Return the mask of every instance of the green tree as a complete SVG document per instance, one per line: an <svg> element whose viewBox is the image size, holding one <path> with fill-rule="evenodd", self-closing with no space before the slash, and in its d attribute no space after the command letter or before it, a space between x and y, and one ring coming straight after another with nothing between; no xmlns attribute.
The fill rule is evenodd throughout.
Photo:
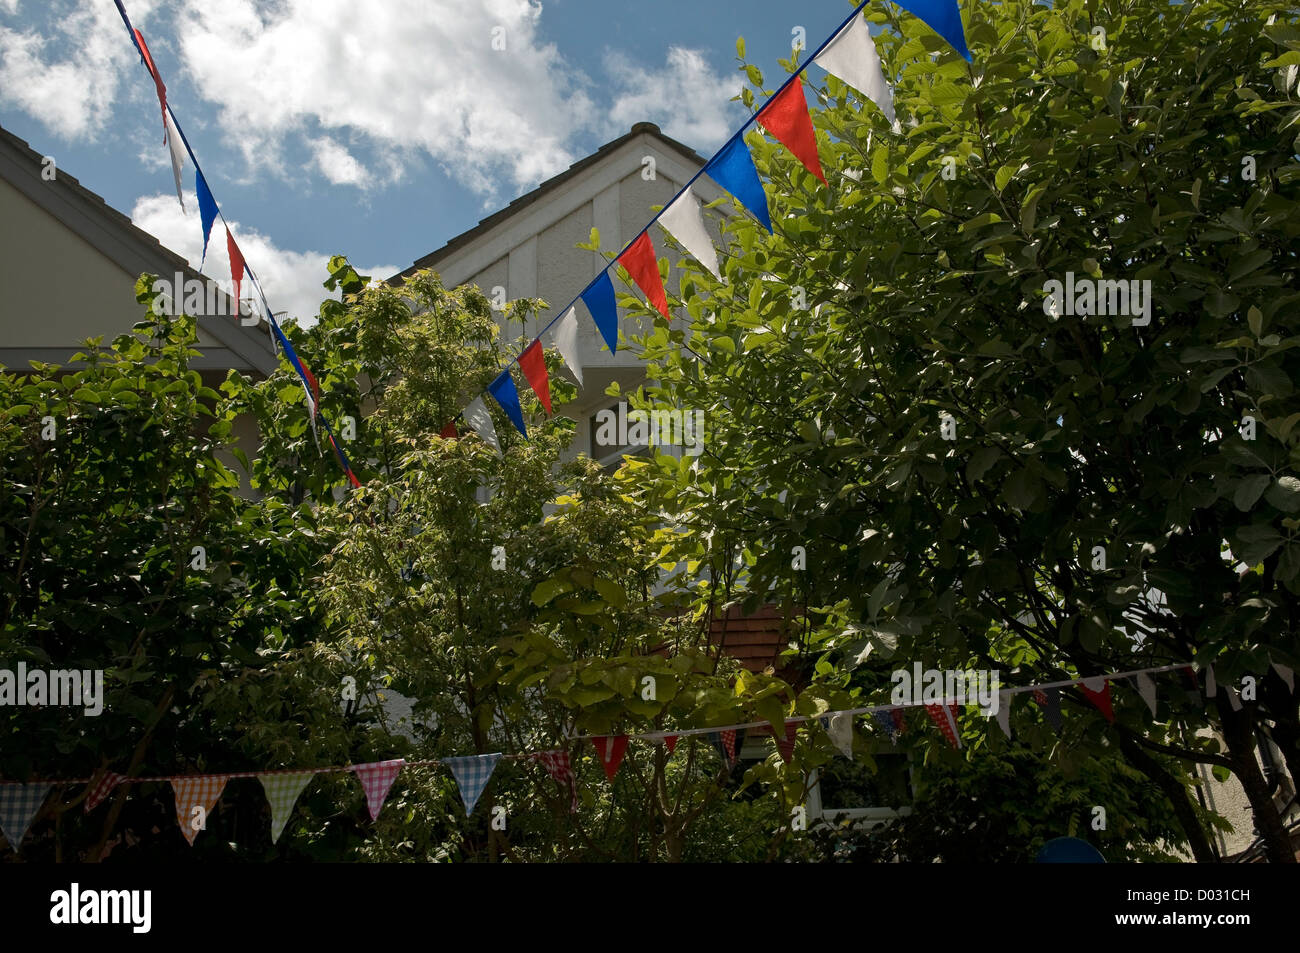
<svg viewBox="0 0 1300 953"><path fill-rule="evenodd" d="M1294 857L1254 754L1256 731L1278 743L1297 778L1297 697L1270 665L1296 666L1300 417L1296 378L1296 119L1300 36L1293 11L1271 4L1066 1L1049 5L1015 1L964 10L974 63L968 65L918 20L870 11L867 18L890 27L876 38L902 128L895 134L878 110L831 76L815 92L814 126L831 185L825 189L780 146L751 131L747 139L768 189L775 235L745 217L731 222L724 284L689 262L679 290L690 328L659 328L643 341L651 379L645 401L706 411L708 448L689 474L674 461L624 470L631 491L678 518L672 557L736 566L749 604L773 597L807 610L807 636L798 646L825 684L861 696L883 685L875 659L945 668L994 668L1013 684L1194 661L1246 696L1239 710L1222 688L1207 707L1164 678L1157 717L1121 685L1115 694L1116 724L1108 727L1081 694L1067 692L1064 739L1018 702L1012 729L1054 759L1123 756L1163 791L1198 859L1213 856L1187 793L1194 761L1232 772L1243 785L1272 860ZM1076 278L1151 283L1150 318L1048 311L1049 281ZM964 727L970 759L1006 754L998 727L973 720ZM760 70L748 65L747 106L767 95ZM792 567L796 546L806 550L807 570ZM1227 746L1195 732L1214 727Z"/></svg>

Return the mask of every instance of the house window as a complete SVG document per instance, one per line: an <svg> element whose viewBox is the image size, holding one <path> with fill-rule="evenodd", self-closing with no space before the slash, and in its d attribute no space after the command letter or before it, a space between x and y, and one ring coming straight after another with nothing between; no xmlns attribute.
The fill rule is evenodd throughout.
<svg viewBox="0 0 1300 953"><path fill-rule="evenodd" d="M913 793L911 771L907 756L903 753L883 752L873 756L877 767L873 772L865 763L838 758L819 769L814 769L807 804L809 823L822 820L834 825L850 819L858 827L873 827L912 813Z"/></svg>

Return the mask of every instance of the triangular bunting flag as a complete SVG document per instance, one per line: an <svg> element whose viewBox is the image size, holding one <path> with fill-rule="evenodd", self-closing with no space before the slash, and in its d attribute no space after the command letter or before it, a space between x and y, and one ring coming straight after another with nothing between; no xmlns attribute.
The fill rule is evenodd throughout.
<svg viewBox="0 0 1300 953"><path fill-rule="evenodd" d="M1242 703L1234 687L1229 683L1225 688L1230 705L1233 711L1242 711Z"/></svg>
<svg viewBox="0 0 1300 953"><path fill-rule="evenodd" d="M947 705L929 704L924 706L931 719L939 728L951 746L958 750L963 749L956 719L957 706L953 704Z"/></svg>
<svg viewBox="0 0 1300 953"><path fill-rule="evenodd" d="M1110 693L1109 683L1106 679L1098 677L1083 680L1079 687L1081 691L1090 702L1099 709L1108 722L1114 722L1114 716Z"/></svg>
<svg viewBox="0 0 1300 953"><path fill-rule="evenodd" d="M1012 698L1012 693L1008 691L1003 691L999 693L999 706L995 716L997 723L1007 738L1011 739L1011 733L1009 723L1009 717Z"/></svg>
<svg viewBox="0 0 1300 953"><path fill-rule="evenodd" d="M32 782L30 783L0 783L0 829L12 850L17 853L32 820L43 804L53 784L45 782Z"/></svg>
<svg viewBox="0 0 1300 953"><path fill-rule="evenodd" d="M627 271L646 296L648 302L656 308L666 320L671 320L665 291L659 270L654 248L648 231L644 232L620 254L617 260Z"/></svg>
<svg viewBox="0 0 1300 953"><path fill-rule="evenodd" d="M719 753L729 771L733 769L738 757L738 753L743 744L745 729L729 729L708 733L706 737Z"/></svg>
<svg viewBox="0 0 1300 953"><path fill-rule="evenodd" d="M442 759L456 779L467 815L471 815L501 756L501 752L481 755L453 757Z"/></svg>
<svg viewBox="0 0 1300 953"><path fill-rule="evenodd" d="M577 812L579 804L575 777L572 771L570 759L568 752L563 750L554 750L534 753L531 757L541 762L550 777L562 786L568 788L571 793L571 812Z"/></svg>
<svg viewBox="0 0 1300 953"><path fill-rule="evenodd" d="M814 129L808 109L803 87L802 74L798 74L794 81L788 83L756 114L755 121L790 150L817 179L827 184L820 162Z"/></svg>
<svg viewBox="0 0 1300 953"><path fill-rule="evenodd" d="M439 436L444 439L459 439L459 434L454 418L441 430Z"/></svg>
<svg viewBox="0 0 1300 953"><path fill-rule="evenodd" d="M552 408L548 374L545 363L544 353L540 339L535 339L518 358L518 363L526 379L548 414L553 414Z"/></svg>
<svg viewBox="0 0 1300 953"><path fill-rule="evenodd" d="M1211 665L1205 667L1205 694L1207 698L1212 698L1216 696L1217 692L1217 683L1213 666Z"/></svg>
<svg viewBox="0 0 1300 953"><path fill-rule="evenodd" d="M516 387L508 367L489 384L487 389L506 413L508 417L520 433L526 438L527 434Z"/></svg>
<svg viewBox="0 0 1300 953"><path fill-rule="evenodd" d="M618 337L618 320L616 298L612 284L607 270L602 272L582 294L581 298L612 354L616 353Z"/></svg>
<svg viewBox="0 0 1300 953"><path fill-rule="evenodd" d="M289 819L299 796L314 776L316 772L272 772L258 775L271 809L271 831L273 844L278 842Z"/></svg>
<svg viewBox="0 0 1300 953"><path fill-rule="evenodd" d="M352 770L363 786L371 819L376 820L391 787L404 764L404 758L352 766Z"/></svg>
<svg viewBox="0 0 1300 953"><path fill-rule="evenodd" d="M1286 665L1274 661L1270 663L1274 669L1287 685L1289 690L1293 693L1295 692L1294 671Z"/></svg>
<svg viewBox="0 0 1300 953"><path fill-rule="evenodd" d="M906 732L906 725L903 708L898 707L892 709L890 713L892 720L898 734L900 735Z"/></svg>
<svg viewBox="0 0 1300 953"><path fill-rule="evenodd" d="M798 726L798 722L784 722L784 738L777 738L776 743L779 755L786 764L792 760Z"/></svg>
<svg viewBox="0 0 1300 953"><path fill-rule="evenodd" d="M896 0L899 6L916 16L928 25L954 48L967 62L971 61L971 55L967 47L957 0Z"/></svg>
<svg viewBox="0 0 1300 953"><path fill-rule="evenodd" d="M663 740L667 748L670 755L675 752L675 747L679 736L675 735L668 735L664 736Z"/></svg>
<svg viewBox="0 0 1300 953"><path fill-rule="evenodd" d="M842 712L831 716L826 721L826 730L833 745L847 758L853 759L853 721L851 715Z"/></svg>
<svg viewBox="0 0 1300 953"><path fill-rule="evenodd" d="M227 228L227 242L232 278L234 297L234 304L236 315L240 310L240 289L243 277L245 264L243 257L228 227Z"/></svg>
<svg viewBox="0 0 1300 953"><path fill-rule="evenodd" d="M816 58L815 63L864 95L879 107L891 124L895 121L891 90L885 80L879 57L866 20L862 15L856 15L836 36Z"/></svg>
<svg viewBox="0 0 1300 953"><path fill-rule="evenodd" d="M208 819L227 782L227 775L210 775L208 776L172 777L170 781L175 797L176 817L181 830L191 847L199 831L206 829Z"/></svg>
<svg viewBox="0 0 1300 953"><path fill-rule="evenodd" d="M93 811L116 787L122 781L124 776L111 772L106 772L98 777L83 803L85 814Z"/></svg>
<svg viewBox="0 0 1300 953"><path fill-rule="evenodd" d="M1041 703L1045 710L1048 721L1057 732L1063 728L1063 719L1060 707L1059 693L1057 689L1053 688L1042 692L1035 692L1036 696L1042 695Z"/></svg>
<svg viewBox="0 0 1300 953"><path fill-rule="evenodd" d="M1138 673L1135 677L1136 686L1141 696L1147 705L1153 717L1156 715L1157 703L1157 693L1154 681L1147 673Z"/></svg>
<svg viewBox="0 0 1300 953"><path fill-rule="evenodd" d="M185 154L183 145L169 115L164 112L164 118L167 134L167 138L177 197L183 211L185 210L182 187L182 175Z"/></svg>
<svg viewBox="0 0 1300 953"><path fill-rule="evenodd" d="M891 743L894 743L899 732L899 728L895 721L892 711L876 711L872 713L873 719L887 734Z"/></svg>
<svg viewBox="0 0 1300 953"><path fill-rule="evenodd" d="M147 68L155 83L156 91L163 117L166 137L167 115L167 106L166 87L161 79L160 74L140 30L132 28L132 30Z"/></svg>
<svg viewBox="0 0 1300 953"><path fill-rule="evenodd" d="M557 323L552 330L552 340L568 368L574 375L580 387L583 385L580 354L577 338L578 329L576 309L571 307Z"/></svg>
<svg viewBox="0 0 1300 953"><path fill-rule="evenodd" d="M609 736L593 737L592 741L600 757L607 779L612 782L617 773L625 754L628 743L628 735Z"/></svg>
<svg viewBox="0 0 1300 953"><path fill-rule="evenodd" d="M717 252L705 226L701 204L688 187L662 212L658 220L660 225L712 274L721 281Z"/></svg>
<svg viewBox="0 0 1300 953"><path fill-rule="evenodd" d="M205 261L211 231L219 212L217 205L201 171L196 168L195 176L197 198L200 212L203 235L203 250L200 269Z"/></svg>
<svg viewBox="0 0 1300 953"><path fill-rule="evenodd" d="M736 136L706 165L704 171L719 185L731 194L758 219L768 232L772 231L767 199L752 158L742 136Z"/></svg>
<svg viewBox="0 0 1300 953"><path fill-rule="evenodd" d="M476 431L481 439L500 453L500 446L493 422L485 404L481 397L477 397L463 410L463 416L467 424Z"/></svg>

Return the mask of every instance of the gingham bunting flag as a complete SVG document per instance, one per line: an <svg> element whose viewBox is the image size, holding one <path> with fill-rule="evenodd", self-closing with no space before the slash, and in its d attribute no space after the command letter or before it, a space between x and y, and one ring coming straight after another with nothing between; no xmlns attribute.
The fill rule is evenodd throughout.
<svg viewBox="0 0 1300 953"><path fill-rule="evenodd" d="M568 752L562 749L535 753L531 756L536 760L540 761L551 778L569 789L571 793L571 812L576 812L578 808L578 797L576 783L572 770Z"/></svg>
<svg viewBox="0 0 1300 953"><path fill-rule="evenodd" d="M89 792L83 804L84 810L87 814L94 810L116 787L122 781L124 776L111 772L106 772L99 776L97 781Z"/></svg>
<svg viewBox="0 0 1300 953"><path fill-rule="evenodd" d="M1063 728L1063 720L1060 708L1058 689L1040 690L1036 689L1033 693L1033 697L1036 703L1043 707L1048 721L1056 732Z"/></svg>
<svg viewBox="0 0 1300 953"><path fill-rule="evenodd" d="M258 775L271 808L272 819L271 830L273 843L277 842L281 836L298 798L316 772L276 772Z"/></svg>
<svg viewBox="0 0 1300 953"><path fill-rule="evenodd" d="M746 729L729 729L708 733L707 737L721 756L728 770L733 769L738 758L738 753L743 744Z"/></svg>
<svg viewBox="0 0 1300 953"><path fill-rule="evenodd" d="M450 757L442 759L456 779L465 808L467 817L472 813L496 766L501 757L501 752L471 756Z"/></svg>
<svg viewBox="0 0 1300 953"><path fill-rule="evenodd" d="M179 826L188 843L192 846L199 831L206 828L208 818L228 779L227 775L205 775L207 776L175 777L169 779L175 795L176 814Z"/></svg>
<svg viewBox="0 0 1300 953"><path fill-rule="evenodd" d="M628 741L627 735L623 734L615 736L599 736L591 739L601 760L602 765L608 780L612 782L616 775L626 752Z"/></svg>
<svg viewBox="0 0 1300 953"><path fill-rule="evenodd" d="M924 706L931 719L940 729L950 744L957 750L962 750L962 745L956 718L957 708L955 704L945 705L929 704Z"/></svg>
<svg viewBox="0 0 1300 953"><path fill-rule="evenodd" d="M904 710L900 707L891 709L890 714L898 735L905 733L906 729L906 722L904 714Z"/></svg>
<svg viewBox="0 0 1300 953"><path fill-rule="evenodd" d="M891 743L895 741L899 733L899 729L897 725L892 711L876 711L872 713L873 719L887 734Z"/></svg>
<svg viewBox="0 0 1300 953"><path fill-rule="evenodd" d="M53 785L47 782L13 783L0 783L0 829L13 851L17 852L33 818L44 802Z"/></svg>
<svg viewBox="0 0 1300 953"><path fill-rule="evenodd" d="M362 784L364 790L371 819L376 820L391 787L404 764L404 759L396 759L387 761L356 765L352 769Z"/></svg>

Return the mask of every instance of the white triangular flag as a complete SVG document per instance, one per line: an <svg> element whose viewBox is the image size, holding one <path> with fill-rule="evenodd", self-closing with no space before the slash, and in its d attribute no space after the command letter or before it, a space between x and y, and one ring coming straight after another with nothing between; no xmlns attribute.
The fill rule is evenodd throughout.
<svg viewBox="0 0 1300 953"><path fill-rule="evenodd" d="M488 410L482 398L478 396L463 411L464 419L478 434L483 440L500 453L500 447L495 428Z"/></svg>
<svg viewBox="0 0 1300 953"><path fill-rule="evenodd" d="M711 273L721 281L721 276L716 250L706 230L700 203L688 187L660 214L659 224Z"/></svg>
<svg viewBox="0 0 1300 953"><path fill-rule="evenodd" d="M1012 737L1009 725L1009 717L1012 694L1008 691L1001 691L999 694L999 705L995 717L997 723L1008 739Z"/></svg>
<svg viewBox="0 0 1300 953"><path fill-rule="evenodd" d="M852 20L826 47L814 60L816 64L865 95L879 107L891 124L896 122L890 89L885 80L878 55L866 19L855 15Z"/></svg>
<svg viewBox="0 0 1300 953"><path fill-rule="evenodd" d="M583 385L581 362L579 356L580 352L577 339L578 327L576 308L571 307L557 323L552 330L552 340L567 366L576 378L579 386Z"/></svg>
<svg viewBox="0 0 1300 953"><path fill-rule="evenodd" d="M1295 691L1294 673L1292 669L1275 661L1271 663L1274 669L1287 685L1291 692Z"/></svg>
<svg viewBox="0 0 1300 953"><path fill-rule="evenodd" d="M847 758L853 759L853 747L852 716L847 713L842 712L830 716L827 726L827 732L834 746Z"/></svg>
<svg viewBox="0 0 1300 953"><path fill-rule="evenodd" d="M169 148L177 195L183 211L185 210L182 191L182 175L185 153L183 144L169 114L164 112L167 140Z"/></svg>
<svg viewBox="0 0 1300 953"><path fill-rule="evenodd" d="M1208 665L1205 670L1205 693L1207 698L1215 697L1217 691L1217 687L1213 665Z"/></svg>
<svg viewBox="0 0 1300 953"><path fill-rule="evenodd" d="M1135 678L1138 690L1141 696L1149 708L1153 716L1156 716L1157 702L1157 695L1155 683L1146 673L1138 673Z"/></svg>
<svg viewBox="0 0 1300 953"><path fill-rule="evenodd" d="M1232 685L1228 683L1225 687L1230 705L1233 711L1241 711L1242 705L1237 693Z"/></svg>

